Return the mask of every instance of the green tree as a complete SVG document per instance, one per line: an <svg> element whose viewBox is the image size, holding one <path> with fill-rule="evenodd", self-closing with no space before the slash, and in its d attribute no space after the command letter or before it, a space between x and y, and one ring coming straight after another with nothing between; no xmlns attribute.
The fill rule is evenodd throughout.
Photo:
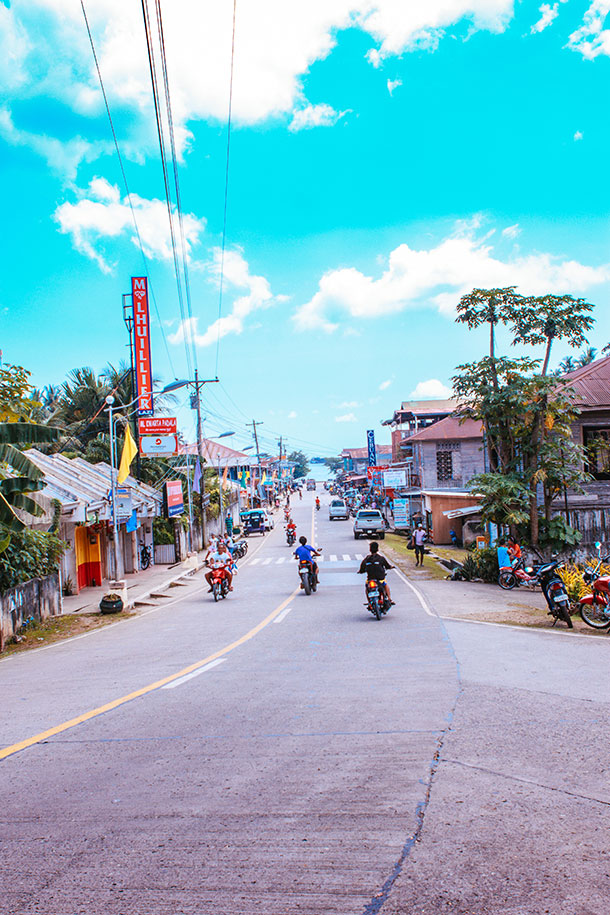
<svg viewBox="0 0 610 915"><path fill-rule="evenodd" d="M331 472L335 473L343 469L343 460L341 457L325 458L323 463L328 467Z"/></svg>
<svg viewBox="0 0 610 915"><path fill-rule="evenodd" d="M307 456L301 451L292 451L287 457L287 461L295 463L294 472L294 478L301 478L307 476L310 470L310 468Z"/></svg>

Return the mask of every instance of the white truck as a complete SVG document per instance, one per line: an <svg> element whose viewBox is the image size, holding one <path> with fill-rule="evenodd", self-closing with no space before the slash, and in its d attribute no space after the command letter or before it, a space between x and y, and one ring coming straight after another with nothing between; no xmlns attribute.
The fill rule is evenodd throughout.
<svg viewBox="0 0 610 915"><path fill-rule="evenodd" d="M358 539L362 536L374 537L385 538L386 523L380 511L375 509L361 509L356 514L353 525L354 539Z"/></svg>

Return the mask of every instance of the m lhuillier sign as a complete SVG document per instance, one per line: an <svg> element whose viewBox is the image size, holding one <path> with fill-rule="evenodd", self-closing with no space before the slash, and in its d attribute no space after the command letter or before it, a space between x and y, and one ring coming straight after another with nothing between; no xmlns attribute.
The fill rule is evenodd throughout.
<svg viewBox="0 0 610 915"><path fill-rule="evenodd" d="M152 388L152 373L150 347L150 328L148 294L147 277L132 277L132 294L134 325L134 356L139 416L152 416L154 412Z"/></svg>

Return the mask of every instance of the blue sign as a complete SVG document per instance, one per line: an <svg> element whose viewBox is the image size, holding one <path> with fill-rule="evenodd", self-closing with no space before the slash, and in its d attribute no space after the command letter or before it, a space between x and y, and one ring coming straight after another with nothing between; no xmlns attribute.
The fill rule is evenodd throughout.
<svg viewBox="0 0 610 915"><path fill-rule="evenodd" d="M368 461L368 466L376 466L377 462L376 455L375 439L374 434L374 430L368 430L367 433Z"/></svg>

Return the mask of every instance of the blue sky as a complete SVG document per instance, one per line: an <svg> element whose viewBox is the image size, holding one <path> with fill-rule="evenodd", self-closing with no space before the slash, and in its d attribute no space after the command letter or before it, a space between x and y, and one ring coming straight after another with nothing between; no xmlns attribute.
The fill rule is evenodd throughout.
<svg viewBox="0 0 610 915"><path fill-rule="evenodd" d="M238 0L224 304L219 347L220 384L207 387L205 406L209 434L233 428L235 445L250 443L246 419L260 419L266 448L282 433L291 446L325 454L364 444L367 427L388 440L378 423L414 393L443 394L458 362L480 355L484 339L453 324L455 303L474 286L516 284L523 293L558 292L584 296L597 305L592 344L600 348L610 340L610 268L607 172L610 33L604 26L609 0L511 3L507 0L334 0L286 3L279 0ZM79 4L71 0L0 3L0 162L5 193L0 338L5 360L28 366L37 384L59 383L75 365L103 366L127 356L120 297L142 268ZM166 381L186 375L184 336L194 339L201 376L213 376L216 366L219 249L222 228L232 1L178 0L164 3L168 65L181 155L180 178L188 241L195 327L181 327L175 288L139 1L101 0L87 7L162 321L154 321L153 368ZM181 406L181 427L192 435L193 415Z"/></svg>

